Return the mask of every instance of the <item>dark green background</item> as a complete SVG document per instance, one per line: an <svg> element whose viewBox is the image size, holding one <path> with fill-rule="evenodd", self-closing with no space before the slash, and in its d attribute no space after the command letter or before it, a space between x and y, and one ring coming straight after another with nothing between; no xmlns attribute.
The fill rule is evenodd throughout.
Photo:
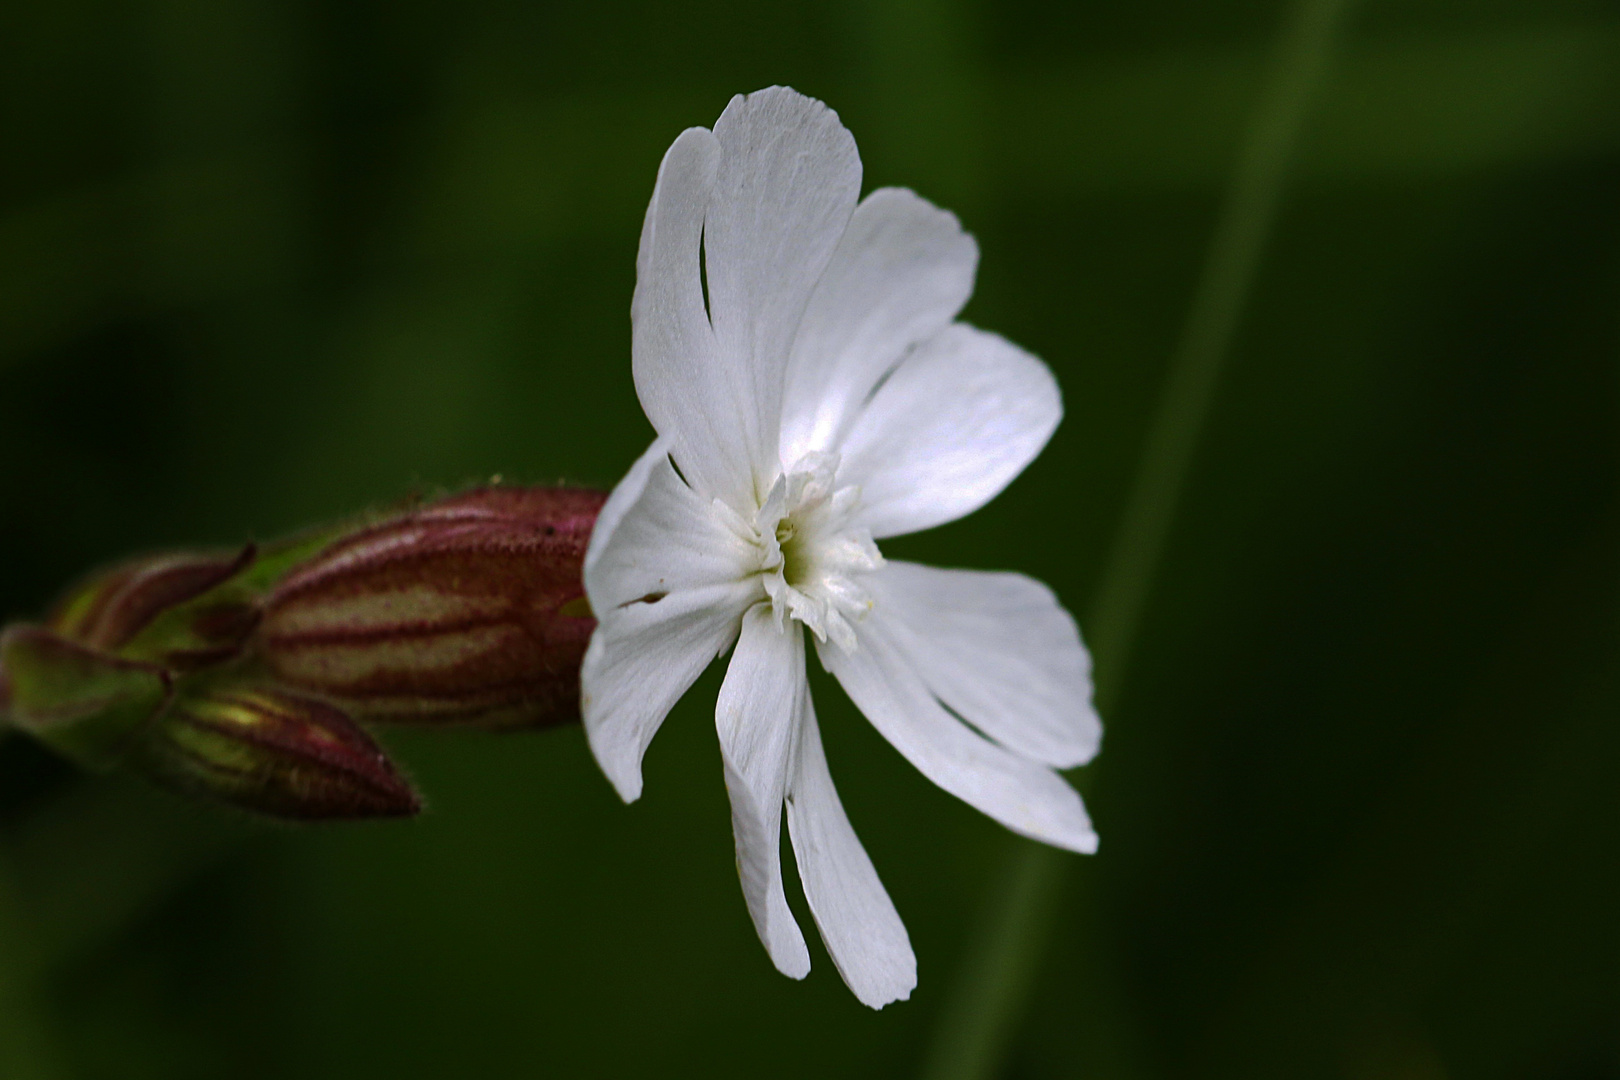
<svg viewBox="0 0 1620 1080"><path fill-rule="evenodd" d="M85 566L143 548L262 537L405 495L488 477L610 485L650 438L630 385L628 312L639 224L661 152L684 126L713 123L731 93L784 82L833 104L861 143L868 186L902 183L958 211L984 251L969 317L1044 356L1063 384L1068 416L1047 452L1003 497L967 521L886 546L889 554L1032 573L1086 613L1195 284L1231 166L1287 8L1274 3L883 0L799 4L14 0L0 17L0 618L29 616ZM1597 1078L1620 1075L1620 6L1591 0L1377 0L1349 19L1238 332L1102 754L1087 780L1102 853L1072 868L1004 1059L1005 1077ZM738 893L712 717L713 674L675 712L648 756L646 797L625 809L595 769L579 730L501 737L458 731L387 734L431 801L412 824L300 829L257 826L116 780L86 780L19 739L0 745L0 1076L65 1078L610 1076L887 1077L914 1075L1019 842L923 781L825 681L817 686L831 763L849 811L912 933L921 980L912 1000L875 1014L856 1004L817 945L804 984L774 974Z"/></svg>

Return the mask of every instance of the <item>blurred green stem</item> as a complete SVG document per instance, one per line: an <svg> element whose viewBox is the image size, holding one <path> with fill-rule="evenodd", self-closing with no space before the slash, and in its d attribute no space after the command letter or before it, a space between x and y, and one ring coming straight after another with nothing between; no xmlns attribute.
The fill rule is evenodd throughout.
<svg viewBox="0 0 1620 1080"><path fill-rule="evenodd" d="M1326 72L1351 0L1303 0L1289 13L1271 70L1239 152L1188 317L1100 584L1099 596L1086 624L1100 675L1098 702L1104 716L1113 715L1146 603L1237 326L1279 208L1309 108ZM924 1067L927 1080L976 1080L998 1075L1010 1034L1035 979L1068 855L1044 846L1023 843L1016 852L985 929L944 1006Z"/></svg>

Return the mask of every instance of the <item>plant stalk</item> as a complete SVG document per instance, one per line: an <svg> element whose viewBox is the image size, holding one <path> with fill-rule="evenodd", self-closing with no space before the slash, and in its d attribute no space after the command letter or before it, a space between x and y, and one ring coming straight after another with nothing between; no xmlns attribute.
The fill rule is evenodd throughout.
<svg viewBox="0 0 1620 1080"><path fill-rule="evenodd" d="M1276 220L1310 108L1325 77L1352 0L1302 0L1291 11L1280 36L1272 68L1238 153L1184 329L1169 369L1166 383L1086 626L1099 671L1098 707L1104 717L1113 716L1148 599L1247 299ZM1020 841L982 933L942 1011L923 1067L925 1080L987 1080L1000 1074L1009 1042L1036 977L1070 859L1063 852Z"/></svg>

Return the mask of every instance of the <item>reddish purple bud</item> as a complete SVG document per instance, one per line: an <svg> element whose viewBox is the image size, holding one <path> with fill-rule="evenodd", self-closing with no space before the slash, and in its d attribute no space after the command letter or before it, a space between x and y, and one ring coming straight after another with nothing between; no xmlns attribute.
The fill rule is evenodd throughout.
<svg viewBox="0 0 1620 1080"><path fill-rule="evenodd" d="M343 537L282 580L268 596L254 648L278 683L335 701L358 719L415 722L470 722L494 726L545 726L579 719L579 669L595 622L585 601L582 574L584 552L605 494L575 489L492 487L456 496Z"/></svg>
<svg viewBox="0 0 1620 1080"><path fill-rule="evenodd" d="M163 786L258 813L301 821L410 816L420 812L421 799L376 743L348 717L328 704L266 687L220 686L179 697L137 741L126 760L130 767Z"/></svg>

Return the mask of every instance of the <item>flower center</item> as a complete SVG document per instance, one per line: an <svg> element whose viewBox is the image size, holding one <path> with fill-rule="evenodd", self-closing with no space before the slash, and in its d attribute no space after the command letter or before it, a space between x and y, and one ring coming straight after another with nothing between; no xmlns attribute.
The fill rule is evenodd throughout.
<svg viewBox="0 0 1620 1080"><path fill-rule="evenodd" d="M871 609L873 599L858 580L884 563L868 529L855 523L854 516L859 504L859 488L835 485L838 456L822 452L806 455L776 481L752 523L753 540L760 552L759 574L780 623L791 617L808 627L822 642L830 639L847 653L855 647L854 625Z"/></svg>
<svg viewBox="0 0 1620 1080"><path fill-rule="evenodd" d="M798 530L791 518L784 518L776 525L775 534L782 561L780 571L784 582L790 587L799 588L809 584L813 571L813 554L810 544L799 538Z"/></svg>

